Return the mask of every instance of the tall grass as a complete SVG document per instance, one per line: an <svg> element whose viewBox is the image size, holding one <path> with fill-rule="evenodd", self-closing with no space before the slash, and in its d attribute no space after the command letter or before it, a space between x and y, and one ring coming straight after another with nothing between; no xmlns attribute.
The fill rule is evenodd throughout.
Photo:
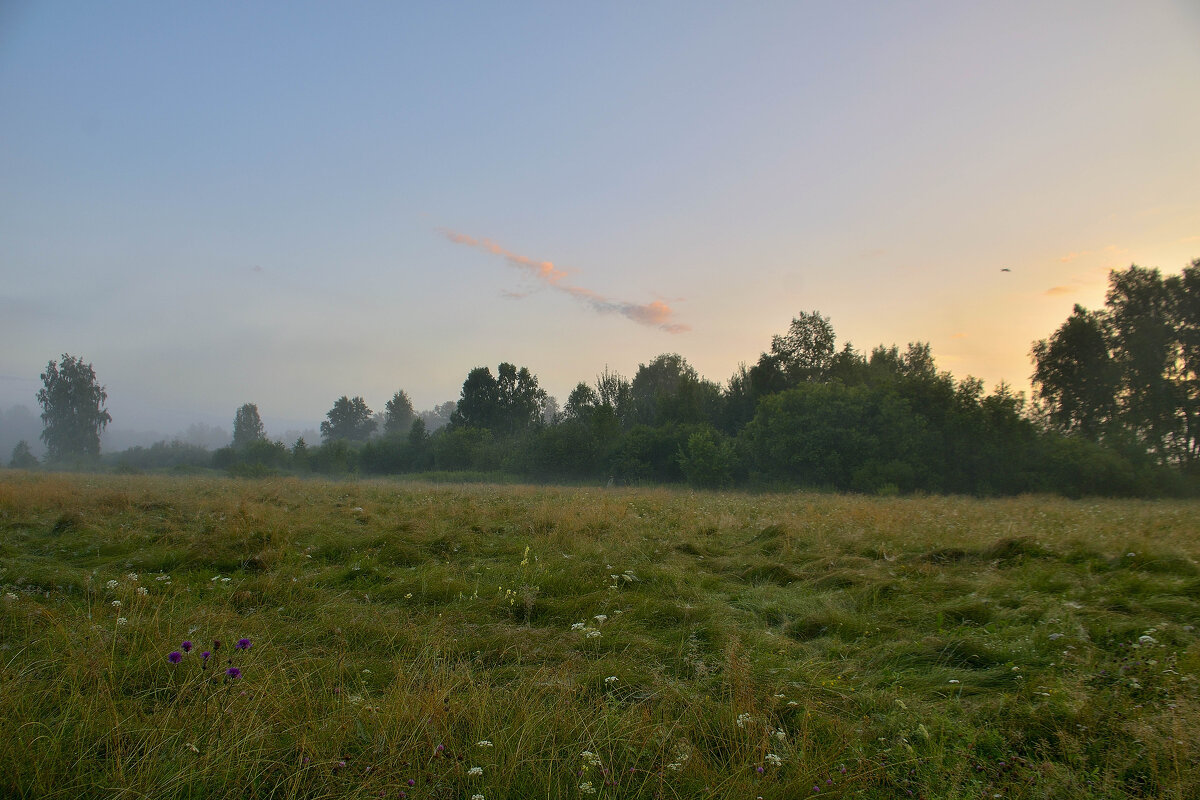
<svg viewBox="0 0 1200 800"><path fill-rule="evenodd" d="M1197 503L774 495L495 486L34 474L0 472L0 791L12 797L314 798L714 797L1194 797L1199 796L1200 571Z"/></svg>

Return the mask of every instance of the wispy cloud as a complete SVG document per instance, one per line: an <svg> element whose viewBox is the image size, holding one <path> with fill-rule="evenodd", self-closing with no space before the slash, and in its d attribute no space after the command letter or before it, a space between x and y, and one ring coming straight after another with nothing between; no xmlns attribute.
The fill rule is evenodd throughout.
<svg viewBox="0 0 1200 800"><path fill-rule="evenodd" d="M1072 293L1070 292L1076 291L1071 286L1058 286L1052 287L1043 293L1048 296L1053 296Z"/></svg>
<svg viewBox="0 0 1200 800"><path fill-rule="evenodd" d="M952 334L951 338L956 340L960 339L964 339L968 337L968 334L964 332L960 332Z"/></svg>
<svg viewBox="0 0 1200 800"><path fill-rule="evenodd" d="M576 298L599 313L616 313L640 324L659 328L671 333L681 333L690 330L690 326L672 321L675 311L666 303L659 300L641 304L611 298L581 286L571 285L564 280L571 274L550 261L539 261L512 252L487 238L478 238L445 229L439 229L440 233L453 243L472 247L502 258L512 266L527 272L553 289ZM519 293L505 293L511 297L516 297Z"/></svg>
<svg viewBox="0 0 1200 800"><path fill-rule="evenodd" d="M1093 251L1080 251L1069 253L1057 259L1062 263L1068 263L1086 255L1090 255Z"/></svg>
<svg viewBox="0 0 1200 800"><path fill-rule="evenodd" d="M1060 257L1058 260L1062 263L1067 263L1083 257L1094 255L1121 256L1130 253L1129 249L1114 244L1110 244L1099 250L1089 250L1072 252Z"/></svg>

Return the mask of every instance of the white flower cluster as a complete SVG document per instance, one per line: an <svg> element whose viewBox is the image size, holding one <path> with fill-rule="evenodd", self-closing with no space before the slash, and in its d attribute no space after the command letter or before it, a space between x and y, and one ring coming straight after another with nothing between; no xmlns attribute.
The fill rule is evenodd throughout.
<svg viewBox="0 0 1200 800"><path fill-rule="evenodd" d="M751 720L751 715L748 713L742 713L737 716L736 723L738 727L744 729Z"/></svg>
<svg viewBox="0 0 1200 800"><path fill-rule="evenodd" d="M140 596L147 596L149 593L147 588L143 586L139 586L135 592Z"/></svg>
<svg viewBox="0 0 1200 800"><path fill-rule="evenodd" d="M605 684L609 685L613 685L619 681L619 677L615 676L609 676L604 679Z"/></svg>
<svg viewBox="0 0 1200 800"><path fill-rule="evenodd" d="M118 581L114 579L110 579L110 580L106 582L106 588L110 590L116 589L119 585Z"/></svg>
<svg viewBox="0 0 1200 800"><path fill-rule="evenodd" d="M590 751L584 751L579 755L584 764L589 767L600 767L602 764L600 757L596 754Z"/></svg>
<svg viewBox="0 0 1200 800"><path fill-rule="evenodd" d="M488 748L493 747L493 743L488 740L482 740L477 742L477 746L482 747L486 747Z"/></svg>
<svg viewBox="0 0 1200 800"><path fill-rule="evenodd" d="M774 753L767 753L764 758L766 763L771 766L776 767L782 766L783 761L781 757Z"/></svg>
<svg viewBox="0 0 1200 800"><path fill-rule="evenodd" d="M468 776L473 777L478 777L483 775L483 771L482 767L478 766L472 766L468 771Z"/></svg>

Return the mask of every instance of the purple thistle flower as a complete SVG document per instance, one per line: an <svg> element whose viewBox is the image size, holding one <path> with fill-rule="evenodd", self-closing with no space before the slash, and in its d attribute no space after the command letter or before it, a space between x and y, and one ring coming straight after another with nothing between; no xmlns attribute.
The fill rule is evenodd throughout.
<svg viewBox="0 0 1200 800"><path fill-rule="evenodd" d="M415 780L410 778L409 780L408 778L407 784L410 788L411 787L415 786Z"/></svg>
<svg viewBox="0 0 1200 800"><path fill-rule="evenodd" d="M184 640L181 645L181 649L186 653L191 651L193 647L193 643L189 640Z"/></svg>
<svg viewBox="0 0 1200 800"><path fill-rule="evenodd" d="M759 765L756 769L757 773L760 774L760 775L764 773L764 767L760 766Z"/></svg>
<svg viewBox="0 0 1200 800"><path fill-rule="evenodd" d="M167 659L170 663L174 664L178 664L182 659L182 654L178 651L173 651L167 655Z"/></svg>
<svg viewBox="0 0 1200 800"><path fill-rule="evenodd" d="M229 667L225 673L230 679L238 679L241 675L241 671L236 667Z"/></svg>
<svg viewBox="0 0 1200 800"><path fill-rule="evenodd" d="M241 650L247 650L251 648L251 643L250 639L246 638L240 638L236 643L235 648Z"/></svg>
<svg viewBox="0 0 1200 800"><path fill-rule="evenodd" d="M207 661L211 656L211 652L206 650L207 651L202 651L201 656L203 660Z"/></svg>

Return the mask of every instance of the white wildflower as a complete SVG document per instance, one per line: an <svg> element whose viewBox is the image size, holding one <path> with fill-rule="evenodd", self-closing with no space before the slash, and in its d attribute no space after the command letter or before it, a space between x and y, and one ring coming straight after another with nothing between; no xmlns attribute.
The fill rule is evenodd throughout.
<svg viewBox="0 0 1200 800"><path fill-rule="evenodd" d="M220 575L217 575L210 579L210 582L216 582L222 579Z"/></svg>
<svg viewBox="0 0 1200 800"><path fill-rule="evenodd" d="M139 596L147 596L149 592L147 588L143 586L139 586L136 591Z"/></svg>
<svg viewBox="0 0 1200 800"><path fill-rule="evenodd" d="M593 617L596 621L602 624L608 619L607 615L603 614L598 614Z"/></svg>
<svg viewBox="0 0 1200 800"><path fill-rule="evenodd" d="M787 736L786 732L781 728L775 730L773 734L776 739L780 741L784 741Z"/></svg>
<svg viewBox="0 0 1200 800"><path fill-rule="evenodd" d="M110 579L112 580L107 581L105 585L110 590L116 589L120 583L114 579Z"/></svg>
<svg viewBox="0 0 1200 800"><path fill-rule="evenodd" d="M222 577L220 582L227 583L231 581L231 577Z"/></svg>
<svg viewBox="0 0 1200 800"><path fill-rule="evenodd" d="M619 681L619 677L615 676L609 676L604 679L605 683L610 685L614 684Z"/></svg>
<svg viewBox="0 0 1200 800"><path fill-rule="evenodd" d="M6 594L6 598L10 600L17 600L19 595L15 595L17 594L11 592L7 592Z"/></svg>
<svg viewBox="0 0 1200 800"><path fill-rule="evenodd" d="M743 713L738 715L736 722L737 726L744 729L751 720L751 715L748 713Z"/></svg>
<svg viewBox="0 0 1200 800"><path fill-rule="evenodd" d="M128 579L135 582L138 581L139 577L137 573L132 572L125 575Z"/></svg>
<svg viewBox="0 0 1200 800"><path fill-rule="evenodd" d="M587 766L598 767L602 765L602 762L599 756L589 751L583 751L580 755L581 758Z"/></svg>
<svg viewBox="0 0 1200 800"><path fill-rule="evenodd" d="M596 789L590 781L584 781L579 785L579 789L582 793L590 795L596 793Z"/></svg>
<svg viewBox="0 0 1200 800"><path fill-rule="evenodd" d="M582 631L585 627L585 623L581 622L573 623L570 630L574 631Z"/></svg>
<svg viewBox="0 0 1200 800"><path fill-rule="evenodd" d="M119 600L112 600L111 605L115 608L120 608L121 606L121 601Z"/></svg>
<svg viewBox="0 0 1200 800"><path fill-rule="evenodd" d="M474 766L469 769L467 774L471 777L477 777L483 775L483 771L482 767L478 766Z"/></svg>
<svg viewBox="0 0 1200 800"><path fill-rule="evenodd" d="M766 763L771 766L776 767L782 766L782 758L778 755L774 753L767 753L764 758Z"/></svg>
<svg viewBox="0 0 1200 800"><path fill-rule="evenodd" d="M471 800L485 800L483 795L481 794L476 794L472 795Z"/></svg>
<svg viewBox="0 0 1200 800"><path fill-rule="evenodd" d="M1139 637L1138 642L1143 645L1150 645L1157 644L1157 640L1153 637L1147 634L1146 634Z"/></svg>
<svg viewBox="0 0 1200 800"><path fill-rule="evenodd" d="M169 575L162 574L164 575L159 575L155 577L155 581L170 581L171 579Z"/></svg>
<svg viewBox="0 0 1200 800"><path fill-rule="evenodd" d="M950 679L949 682L951 684L960 684L961 682L960 680L956 679Z"/></svg>
<svg viewBox="0 0 1200 800"><path fill-rule="evenodd" d="M127 618L123 617L118 617L115 623L119 626L126 625L128 622Z"/></svg>
<svg viewBox="0 0 1200 800"><path fill-rule="evenodd" d="M488 740L482 740L477 742L477 746L482 747L487 747L489 748L494 746L492 742Z"/></svg>
<svg viewBox="0 0 1200 800"><path fill-rule="evenodd" d="M601 632L596 629L588 629L585 634L586 638L597 638L601 636Z"/></svg>
<svg viewBox="0 0 1200 800"><path fill-rule="evenodd" d="M682 768L682 764L678 762L673 762L666 765L666 769L670 771L680 771Z"/></svg>

